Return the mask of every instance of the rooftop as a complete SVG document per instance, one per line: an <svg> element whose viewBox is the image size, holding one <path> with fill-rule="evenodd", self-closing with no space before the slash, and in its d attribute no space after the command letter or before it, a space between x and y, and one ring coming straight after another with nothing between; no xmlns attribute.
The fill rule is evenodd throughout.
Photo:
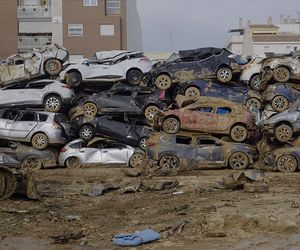
<svg viewBox="0 0 300 250"><path fill-rule="evenodd" d="M300 35L257 35L252 37L254 43L255 42L300 42Z"/></svg>

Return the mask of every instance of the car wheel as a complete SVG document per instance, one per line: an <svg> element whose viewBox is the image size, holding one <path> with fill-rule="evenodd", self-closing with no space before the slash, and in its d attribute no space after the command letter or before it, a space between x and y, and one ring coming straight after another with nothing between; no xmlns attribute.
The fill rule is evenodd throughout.
<svg viewBox="0 0 300 250"><path fill-rule="evenodd" d="M142 167L143 165L144 159L144 155L141 153L134 153L130 158L129 162L129 166L134 168L138 167Z"/></svg>
<svg viewBox="0 0 300 250"><path fill-rule="evenodd" d="M154 116L157 111L159 111L159 108L158 107L154 105L151 105L145 108L147 109L144 110L144 114L145 118L149 121L153 121L154 120Z"/></svg>
<svg viewBox="0 0 300 250"><path fill-rule="evenodd" d="M85 141L89 141L94 137L95 133L95 131L93 127L89 125L84 125L80 130L79 134L80 138L84 140Z"/></svg>
<svg viewBox="0 0 300 250"><path fill-rule="evenodd" d="M65 163L65 166L68 168L80 168L82 165L80 160L78 159L80 158L75 157L71 157L67 159Z"/></svg>
<svg viewBox="0 0 300 250"><path fill-rule="evenodd" d="M24 176L25 176L30 172L37 170L42 169L43 165L42 161L36 156L30 156L23 160L23 161L20 169Z"/></svg>
<svg viewBox="0 0 300 250"><path fill-rule="evenodd" d="M232 127L230 134L232 140L236 142L242 142L246 140L248 136L248 131L246 127L242 125L236 125Z"/></svg>
<svg viewBox="0 0 300 250"><path fill-rule="evenodd" d="M159 166L161 167L165 167L176 170L179 166L179 160L177 156L173 155L165 155L161 157L159 161Z"/></svg>
<svg viewBox="0 0 300 250"><path fill-rule="evenodd" d="M218 68L217 74L217 78L220 82L225 83L230 82L233 76L231 69L227 67L223 67L219 69Z"/></svg>
<svg viewBox="0 0 300 250"><path fill-rule="evenodd" d="M128 71L126 77L127 81L132 85L138 85L142 82L144 75L142 71L137 69L132 69Z"/></svg>
<svg viewBox="0 0 300 250"><path fill-rule="evenodd" d="M280 67L276 68L273 72L273 77L276 82L284 83L288 81L289 80L291 75L290 70L285 67Z"/></svg>
<svg viewBox="0 0 300 250"><path fill-rule="evenodd" d="M229 159L229 166L233 169L237 170L241 170L246 169L249 165L249 160L248 156L245 153L241 152L236 152L232 154Z"/></svg>
<svg viewBox="0 0 300 250"><path fill-rule="evenodd" d="M164 120L162 125L163 129L163 131L169 134L176 134L180 129L180 123L177 119L173 117L170 117Z"/></svg>
<svg viewBox="0 0 300 250"><path fill-rule="evenodd" d="M43 133L37 133L32 137L31 142L34 148L40 150L47 148L47 147L49 143L49 141L47 135Z"/></svg>
<svg viewBox="0 0 300 250"><path fill-rule="evenodd" d="M245 104L245 106L249 109L247 110L251 110L251 107L256 108L254 109L260 110L261 108L261 102L256 98L252 97L248 99L247 100Z"/></svg>
<svg viewBox="0 0 300 250"><path fill-rule="evenodd" d="M85 103L83 108L84 112L84 116L86 116L88 118L92 118L96 116L98 112L98 108L97 108L96 104L89 102L87 103Z"/></svg>
<svg viewBox="0 0 300 250"><path fill-rule="evenodd" d="M17 185L17 180L14 174L6 169L1 167L0 170L0 200L3 200L8 198L16 191Z"/></svg>
<svg viewBox="0 0 300 250"><path fill-rule="evenodd" d="M286 142L292 139L293 134L293 130L290 126L286 124L283 124L276 127L275 131L275 135L276 139L280 142Z"/></svg>
<svg viewBox="0 0 300 250"><path fill-rule="evenodd" d="M249 83L251 89L258 91L261 90L261 76L259 74L255 74L257 75L252 76Z"/></svg>
<svg viewBox="0 0 300 250"><path fill-rule="evenodd" d="M44 65L44 69L46 74L50 76L55 76L59 75L59 74L62 70L63 66L62 68L62 63L57 59L50 59L46 61Z"/></svg>
<svg viewBox="0 0 300 250"><path fill-rule="evenodd" d="M271 105L274 110L278 112L281 112L285 110L289 107L289 102L287 98L283 96L275 96L272 100Z"/></svg>
<svg viewBox="0 0 300 250"><path fill-rule="evenodd" d="M142 137L141 139L140 137L138 144L140 149L144 150L145 151L147 147L147 140L150 138L148 137Z"/></svg>
<svg viewBox="0 0 300 250"><path fill-rule="evenodd" d="M78 86L80 85L82 81L82 77L80 73L78 72L69 72L71 73L67 73L66 78L66 84L67 84L71 86Z"/></svg>
<svg viewBox="0 0 300 250"><path fill-rule="evenodd" d="M294 156L290 155L283 155L279 157L276 163L276 166L279 171L283 173L291 173L296 171L298 167L298 163L296 158Z"/></svg>
<svg viewBox="0 0 300 250"><path fill-rule="evenodd" d="M185 96L188 97L196 97L196 98L201 96L201 92L200 91L197 87L191 86L192 87L188 87L185 91Z"/></svg>
<svg viewBox="0 0 300 250"><path fill-rule="evenodd" d="M61 108L62 104L62 102L61 98L57 95L48 95L44 100L44 107L46 111L53 112L59 112Z"/></svg>
<svg viewBox="0 0 300 250"><path fill-rule="evenodd" d="M165 90L170 88L172 84L172 80L171 77L165 74L162 74L160 75L156 78L155 83L156 87L161 90Z"/></svg>

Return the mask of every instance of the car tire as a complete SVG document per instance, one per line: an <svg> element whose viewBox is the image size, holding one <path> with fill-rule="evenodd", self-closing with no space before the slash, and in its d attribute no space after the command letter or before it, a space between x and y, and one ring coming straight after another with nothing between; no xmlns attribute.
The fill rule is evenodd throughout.
<svg viewBox="0 0 300 250"><path fill-rule="evenodd" d="M49 140L46 134L42 133L43 132L39 132L35 134L34 134L32 138L31 137L31 141L32 145L35 149L42 150L47 148L49 144Z"/></svg>
<svg viewBox="0 0 300 250"><path fill-rule="evenodd" d="M168 154L164 155L160 158L160 159L158 163L160 167L166 167L170 169L174 170L178 169L180 162L178 157L174 155Z"/></svg>
<svg viewBox="0 0 300 250"><path fill-rule="evenodd" d="M280 142L286 142L292 139L293 135L293 130L290 125L286 124L281 124L275 128L275 138Z"/></svg>
<svg viewBox="0 0 300 250"><path fill-rule="evenodd" d="M83 165L82 164L79 158L77 157L69 157L65 162L65 166L68 168L79 168Z"/></svg>
<svg viewBox="0 0 300 250"><path fill-rule="evenodd" d="M138 144L139 148L143 150L144 152L146 150L147 146L147 140L150 138L148 137L141 137L138 142Z"/></svg>
<svg viewBox="0 0 300 250"><path fill-rule="evenodd" d="M41 160L38 156L30 156L26 158L22 161L22 164L20 170L23 175L23 176L27 176L27 174L33 171L35 171L43 168L43 164Z"/></svg>
<svg viewBox="0 0 300 250"><path fill-rule="evenodd" d="M273 70L273 77L276 82L283 83L287 82L290 79L291 75L290 70L288 68L284 67L279 67Z"/></svg>
<svg viewBox="0 0 300 250"><path fill-rule="evenodd" d="M159 107L158 107L154 105L150 105L146 107L144 111L144 115L147 120L151 122L154 120L154 116L156 112L160 110Z"/></svg>
<svg viewBox="0 0 300 250"><path fill-rule="evenodd" d="M170 76L165 74L162 74L158 76L157 77L155 81L155 84L158 89L162 90L166 90L170 88L172 84L172 80Z"/></svg>
<svg viewBox="0 0 300 250"><path fill-rule="evenodd" d="M126 80L127 80L129 84L136 86L140 84L142 82L144 75L142 71L138 69L132 69L128 71L126 75Z"/></svg>
<svg viewBox="0 0 300 250"><path fill-rule="evenodd" d="M5 167L0 167L0 200L3 200L8 198L16 191L17 187L17 179L15 175L10 171L9 170L4 168Z"/></svg>
<svg viewBox="0 0 300 250"><path fill-rule="evenodd" d="M46 96L43 103L44 103L44 107L46 111L51 112L59 112L61 109L62 105L62 101L61 97L57 95L52 94L47 96Z"/></svg>
<svg viewBox="0 0 300 250"><path fill-rule="evenodd" d="M234 152L230 157L228 163L231 168L235 170L242 170L246 169L249 165L249 159L247 155L243 152Z"/></svg>
<svg viewBox="0 0 300 250"><path fill-rule="evenodd" d="M248 110L252 109L250 108L253 107L258 110L262 109L261 108L261 102L259 101L260 100L254 97L251 97L247 99L245 105L248 109Z"/></svg>
<svg viewBox="0 0 300 250"><path fill-rule="evenodd" d="M75 71L73 72L67 73L66 78L66 84L72 86L72 87L76 87L80 85L82 81L82 77L80 73Z"/></svg>
<svg viewBox="0 0 300 250"><path fill-rule="evenodd" d="M83 108L84 112L84 116L88 118L94 118L98 113L98 109L97 105L91 102L86 102L88 103L85 103Z"/></svg>
<svg viewBox="0 0 300 250"><path fill-rule="evenodd" d="M52 58L52 59L47 60L44 64L44 69L45 73L49 76L57 76L62 71L63 67L61 62L57 59Z"/></svg>
<svg viewBox="0 0 300 250"><path fill-rule="evenodd" d="M177 119L173 117L169 117L164 120L162 125L163 131L169 134L175 134L179 132L180 128L180 123Z"/></svg>
<svg viewBox="0 0 300 250"><path fill-rule="evenodd" d="M218 81L223 82L221 83L226 83L231 81L233 76L232 71L230 68L226 67L222 67L217 70L217 75L216 73Z"/></svg>
<svg viewBox="0 0 300 250"><path fill-rule="evenodd" d="M129 166L133 168L142 167L143 165L144 159L144 155L141 153L135 153L130 157L129 162Z"/></svg>
<svg viewBox="0 0 300 250"><path fill-rule="evenodd" d="M185 91L185 96L188 97L193 97L197 98L201 96L201 91L199 90L200 89L194 86L190 86L192 87L188 87Z"/></svg>
<svg viewBox="0 0 300 250"><path fill-rule="evenodd" d="M249 85L251 89L256 91L260 91L262 86L261 85L261 76L258 74L254 75L253 75L250 80L249 83Z"/></svg>
<svg viewBox="0 0 300 250"><path fill-rule="evenodd" d="M248 132L247 128L243 125L235 125L231 128L230 135L231 139L235 142L244 142L246 140L248 136Z"/></svg>
<svg viewBox="0 0 300 250"><path fill-rule="evenodd" d="M286 154L288 155L283 155L278 158L276 162L276 166L278 170L279 171L283 173L291 173L295 172L298 168L298 162L296 158L292 155Z"/></svg>
<svg viewBox="0 0 300 250"><path fill-rule="evenodd" d="M272 99L271 104L272 108L277 112L282 112L289 108L289 103L288 99L284 96L277 95L279 96L276 96Z"/></svg>
<svg viewBox="0 0 300 250"><path fill-rule="evenodd" d="M84 141L88 141L92 140L95 135L95 131L94 127L93 127L90 125L83 125L80 130L79 133L80 138L84 140Z"/></svg>

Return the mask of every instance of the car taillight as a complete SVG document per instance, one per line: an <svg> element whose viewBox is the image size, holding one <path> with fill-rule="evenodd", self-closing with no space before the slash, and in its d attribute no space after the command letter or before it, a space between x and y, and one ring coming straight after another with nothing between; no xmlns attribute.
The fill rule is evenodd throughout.
<svg viewBox="0 0 300 250"><path fill-rule="evenodd" d="M63 153L67 151L68 150L64 147L62 148L61 148L60 152Z"/></svg>
<svg viewBox="0 0 300 250"><path fill-rule="evenodd" d="M54 121L53 124L54 128L58 128L56 129L60 128L60 124Z"/></svg>
<svg viewBox="0 0 300 250"><path fill-rule="evenodd" d="M139 63L147 63L151 61L147 58L145 57L141 59L140 58Z"/></svg>

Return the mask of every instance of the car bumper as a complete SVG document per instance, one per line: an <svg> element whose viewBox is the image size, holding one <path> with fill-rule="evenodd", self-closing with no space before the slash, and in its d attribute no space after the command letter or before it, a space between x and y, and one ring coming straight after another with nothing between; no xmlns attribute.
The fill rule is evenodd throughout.
<svg viewBox="0 0 300 250"><path fill-rule="evenodd" d="M54 129L52 130L47 132L48 137L49 141L49 144L66 144L69 140L68 136L64 135L63 131L61 130L63 129Z"/></svg>

